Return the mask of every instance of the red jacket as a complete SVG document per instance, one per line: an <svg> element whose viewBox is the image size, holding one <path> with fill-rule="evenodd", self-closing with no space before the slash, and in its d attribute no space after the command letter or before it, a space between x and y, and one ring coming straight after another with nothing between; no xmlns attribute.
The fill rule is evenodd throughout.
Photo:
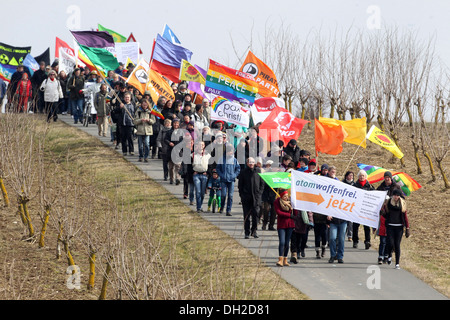
<svg viewBox="0 0 450 320"><path fill-rule="evenodd" d="M277 217L277 229L282 229L293 228L295 227L295 223L293 219L291 217L291 212L286 211L282 210L281 206L280 205L280 198L277 198L274 202L274 207Z"/></svg>

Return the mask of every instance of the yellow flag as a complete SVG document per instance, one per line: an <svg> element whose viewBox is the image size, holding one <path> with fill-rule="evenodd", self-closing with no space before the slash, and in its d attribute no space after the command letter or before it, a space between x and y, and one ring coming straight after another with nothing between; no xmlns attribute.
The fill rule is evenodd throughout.
<svg viewBox="0 0 450 320"><path fill-rule="evenodd" d="M206 81L202 74L191 64L187 61L183 59L182 58L182 62L180 70L180 74L179 78L182 82L183 80L187 81L198 82L204 85Z"/></svg>
<svg viewBox="0 0 450 320"><path fill-rule="evenodd" d="M367 134L367 139L374 143L379 145L386 149L392 153L399 159L403 158L404 155L394 142L381 130L374 125L373 124L371 128Z"/></svg>
<svg viewBox="0 0 450 320"><path fill-rule="evenodd" d="M366 118L347 120L346 121L320 117L319 120L322 124L326 124L330 126L335 126L342 125L348 135L344 141L348 143L354 144L366 148L366 130L367 132Z"/></svg>

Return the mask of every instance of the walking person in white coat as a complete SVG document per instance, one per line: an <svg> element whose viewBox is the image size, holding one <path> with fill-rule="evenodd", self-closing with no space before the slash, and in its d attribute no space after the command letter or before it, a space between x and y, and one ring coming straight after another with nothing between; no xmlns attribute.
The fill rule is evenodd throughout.
<svg viewBox="0 0 450 320"><path fill-rule="evenodd" d="M48 115L47 118L47 122L50 122L50 120L53 116L53 121L56 121L58 117L57 113L57 109L59 105L59 101L63 96L62 88L58 79L55 71L51 70L48 75L47 79L43 81L39 89L44 92L45 109Z"/></svg>

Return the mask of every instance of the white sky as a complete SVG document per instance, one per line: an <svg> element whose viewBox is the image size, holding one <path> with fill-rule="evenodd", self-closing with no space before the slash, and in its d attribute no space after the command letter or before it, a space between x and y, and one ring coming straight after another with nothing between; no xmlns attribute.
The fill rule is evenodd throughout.
<svg viewBox="0 0 450 320"><path fill-rule="evenodd" d="M263 32L266 22L277 23L281 21L300 36L306 36L309 31L320 28L325 32L334 31L335 27L345 30L352 26L357 29L369 32L377 32L366 27L371 14L366 12L369 6L375 5L380 11L381 28L395 26L420 32L419 36L426 38L430 35L436 36L436 52L450 67L450 1L442 0L394 0L322 0L318 1L292 0L190 0L149 1L137 0L130 1L106 0L43 0L39 1L23 0L19 1L2 1L2 26L0 30L0 42L16 46L32 46L32 55L37 56L50 46L52 61L54 57L55 36L72 45L72 38L67 26L79 24L79 30L95 29L99 23L128 37L131 31L143 49L145 59L148 60L151 52L153 38L162 30L165 23L169 25L185 47L193 52L192 62L206 68L208 58L233 67L237 67L237 59L231 44L231 36L239 52L244 53L248 46L252 27L254 39ZM79 9L79 15L71 11L74 7Z"/></svg>

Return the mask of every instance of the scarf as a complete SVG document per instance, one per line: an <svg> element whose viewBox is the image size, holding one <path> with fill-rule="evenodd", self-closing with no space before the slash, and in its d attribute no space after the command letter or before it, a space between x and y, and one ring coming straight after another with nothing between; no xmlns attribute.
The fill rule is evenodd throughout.
<svg viewBox="0 0 450 320"><path fill-rule="evenodd" d="M367 181L368 180L363 180L365 181L359 181L360 185L364 187Z"/></svg>
<svg viewBox="0 0 450 320"><path fill-rule="evenodd" d="M281 198L279 198L280 206L283 211L287 211L288 212L292 211L292 207L290 201L291 200L288 200L286 201Z"/></svg>

